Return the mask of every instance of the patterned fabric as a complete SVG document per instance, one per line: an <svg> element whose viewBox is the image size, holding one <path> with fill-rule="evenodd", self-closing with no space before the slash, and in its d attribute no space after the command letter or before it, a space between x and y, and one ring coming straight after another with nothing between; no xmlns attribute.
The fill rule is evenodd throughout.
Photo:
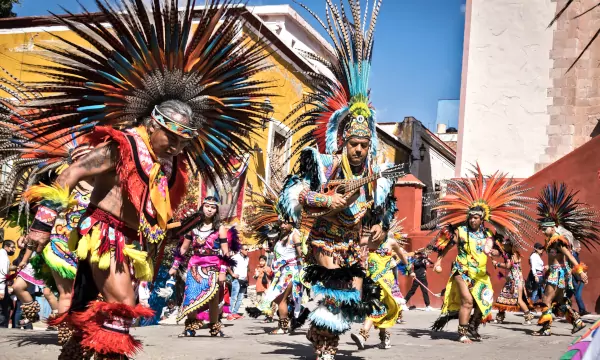
<svg viewBox="0 0 600 360"><path fill-rule="evenodd" d="M494 304L494 308L503 311L519 311L521 310L518 304L519 294L519 287L521 287L525 293L524 286L524 279L522 274L521 263L520 261L513 261L513 265L506 275L506 281L504 286Z"/></svg>
<svg viewBox="0 0 600 360"><path fill-rule="evenodd" d="M73 192L77 205L70 208L64 213L60 213L55 223L50 236L50 242L44 249L42 253L47 264L52 270L63 278L74 280L77 266L77 257L74 251L76 247L77 236L76 232L72 234L72 230L76 229L81 218L85 212L90 200L90 194L76 189Z"/></svg>
<svg viewBox="0 0 600 360"><path fill-rule="evenodd" d="M461 300L458 287L454 283L454 276L460 275L468 287L470 292L482 313L482 319L487 319L491 314L494 294L489 275L486 270L487 262L487 256L484 252L485 241L493 235L487 230L480 230L476 232L470 232L466 226L459 226L458 231L459 238L458 245L458 255L452 266L451 276L446 286L444 302L442 309L442 315L459 311L461 306Z"/></svg>
<svg viewBox="0 0 600 360"><path fill-rule="evenodd" d="M27 282L33 285L40 286L44 286L44 281L40 279L36 279L35 275L35 271L31 263L28 263L18 274L17 276L21 278ZM37 256L35 253L32 255L33 257Z"/></svg>
<svg viewBox="0 0 600 360"><path fill-rule="evenodd" d="M218 284L219 271L217 267L203 266L205 267L196 266L192 266L188 271L186 276L185 289L183 300L179 313L177 317L177 322L183 319L190 313L196 311L200 312L204 311L203 307L208 306L208 304L213 297L219 293L219 282Z"/></svg>
<svg viewBox="0 0 600 360"><path fill-rule="evenodd" d="M292 297L294 301L294 316L298 317L301 309L303 292L303 285L299 278L301 267L295 260L290 260L286 261L276 261L273 266L275 272L274 277L269 288L265 293L258 307L262 312L268 315L272 315L271 303L284 293L289 286L292 286Z"/></svg>
<svg viewBox="0 0 600 360"><path fill-rule="evenodd" d="M564 265L556 264L550 265L547 273L546 282L548 284L556 286L559 289L574 290L574 286L570 267L566 262Z"/></svg>
<svg viewBox="0 0 600 360"><path fill-rule="evenodd" d="M393 289L395 285L395 280L392 269L392 251L384 245L388 242L383 242L377 249L369 252L367 263L367 274L372 280L378 284L381 290L380 300L382 305L379 310L375 310L369 317L373 322L376 328L389 328L393 326L400 315L401 309L393 294Z"/></svg>
<svg viewBox="0 0 600 360"><path fill-rule="evenodd" d="M312 228L308 238L309 253L318 251L322 252L329 256L333 256L338 263L347 266L352 265L360 261L360 235L359 230L336 225L327 220L322 218L318 218Z"/></svg>
<svg viewBox="0 0 600 360"><path fill-rule="evenodd" d="M45 206L39 206L37 213L36 211L35 219L43 223L48 225L52 225L54 222L57 216L57 212L56 211Z"/></svg>
<svg viewBox="0 0 600 360"><path fill-rule="evenodd" d="M560 360L595 360L600 358L600 320L597 320L583 335L575 339L570 345L567 352L561 356Z"/></svg>
<svg viewBox="0 0 600 360"><path fill-rule="evenodd" d="M100 270L109 270L113 256L117 264L128 263L132 277L140 281L152 281L153 275L153 268L152 261L137 239L139 239L136 231L126 226L121 220L89 203L89 205L78 226L80 238L77 243L77 255L79 259L84 260L89 259L93 263L97 263Z"/></svg>

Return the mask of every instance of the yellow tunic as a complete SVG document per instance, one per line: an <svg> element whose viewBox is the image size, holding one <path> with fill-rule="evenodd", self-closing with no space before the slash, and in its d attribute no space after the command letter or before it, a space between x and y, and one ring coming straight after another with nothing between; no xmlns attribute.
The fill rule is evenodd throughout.
<svg viewBox="0 0 600 360"><path fill-rule="evenodd" d="M401 309L392 294L392 289L395 279L394 279L392 263L392 253L390 249L385 248L385 242L383 242L378 249L370 251L367 262L367 275L376 283L381 287L381 294L380 301L384 306L380 309L372 313L369 317L373 322L376 328L389 328L393 326L401 313Z"/></svg>
<svg viewBox="0 0 600 360"><path fill-rule="evenodd" d="M487 256L484 252L485 243L492 234L487 230L467 233L467 226L459 226L458 231L459 238L458 245L458 255L452 266L451 276L446 287L444 302L442 309L442 314L456 312L460 311L461 301L459 289L454 283L454 276L460 275L469 288L475 302L479 307L482 313L482 319L486 321L491 318L491 313L493 302L493 290L489 275L486 268L487 262Z"/></svg>

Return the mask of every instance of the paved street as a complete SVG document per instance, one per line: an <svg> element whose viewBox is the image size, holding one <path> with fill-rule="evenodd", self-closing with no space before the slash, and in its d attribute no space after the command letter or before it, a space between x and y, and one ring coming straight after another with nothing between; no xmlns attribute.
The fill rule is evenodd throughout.
<svg viewBox="0 0 600 360"><path fill-rule="evenodd" d="M428 329L440 312L405 311L407 324L395 326L392 330L392 350L381 350L374 347L378 341L377 333L372 330L366 351L357 351L348 334L342 338L338 359L387 359L400 356L405 359L470 359L483 358L487 360L558 359L574 338L570 333L570 325L560 321L555 323L555 335L551 337L535 338L529 335L536 327L520 325L523 317L509 314L507 318L508 323L501 325L490 324L482 329L483 343L464 345L453 341L456 337L451 331L433 334ZM252 319L242 319L225 323L226 338L210 338L207 330L202 330L197 338L177 338L183 327L176 325L165 325L134 329L133 333L145 343L145 350L135 358L140 360L159 359L234 359L238 360L267 359L312 359L312 349L305 337L306 325L294 335L271 336L265 333L276 325L264 324ZM60 348L55 344L57 333L41 330L26 331L20 330L0 330L0 359L36 359L43 360L56 359ZM453 321L447 330L455 330L457 322ZM586 317L586 322L591 323L594 317Z"/></svg>

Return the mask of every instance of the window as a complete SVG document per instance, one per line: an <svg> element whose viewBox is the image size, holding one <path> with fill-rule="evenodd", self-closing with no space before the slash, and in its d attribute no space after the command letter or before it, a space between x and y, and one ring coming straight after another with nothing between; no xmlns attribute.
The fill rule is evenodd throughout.
<svg viewBox="0 0 600 360"><path fill-rule="evenodd" d="M272 120L269 126L268 149L267 154L266 179L268 183L275 191L279 191L283 181L289 172L289 162L291 143L291 138L288 138L288 134L290 129L278 121Z"/></svg>

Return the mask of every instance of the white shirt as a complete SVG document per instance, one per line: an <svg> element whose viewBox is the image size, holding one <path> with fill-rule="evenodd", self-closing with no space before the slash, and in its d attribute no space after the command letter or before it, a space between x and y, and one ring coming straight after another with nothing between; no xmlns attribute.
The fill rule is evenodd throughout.
<svg viewBox="0 0 600 360"><path fill-rule="evenodd" d="M248 276L249 257L247 256L245 257L240 253L237 254L232 257L236 261L237 265L233 268L233 272L237 275L239 280L247 280Z"/></svg>
<svg viewBox="0 0 600 360"><path fill-rule="evenodd" d="M9 258L7 252L4 248L0 248L0 293L4 294L6 286L6 276L8 275L9 271L9 267L10 263Z"/></svg>
<svg viewBox="0 0 600 360"><path fill-rule="evenodd" d="M544 265L543 261L538 253L534 251L531 255L529 260L530 262L531 270L534 275L542 275L544 271Z"/></svg>

